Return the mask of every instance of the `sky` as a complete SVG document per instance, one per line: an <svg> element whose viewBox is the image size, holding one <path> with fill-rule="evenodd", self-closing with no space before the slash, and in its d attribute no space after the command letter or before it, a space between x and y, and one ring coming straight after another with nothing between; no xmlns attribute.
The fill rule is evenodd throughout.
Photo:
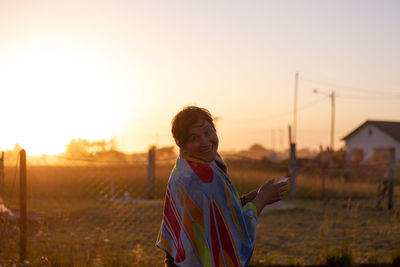
<svg viewBox="0 0 400 267"><path fill-rule="evenodd" d="M0 135L0 150L11 149L17 142L31 155L61 153L72 139L82 138L90 140L116 139L120 150L127 153L145 151L152 145L165 146L175 145L170 130L172 117L186 105L196 105L207 108L215 116L221 151L243 150L256 143L278 150L288 149L288 126L294 123L295 73L299 73L295 140L299 149L331 145L331 92L335 91L334 149L344 147L342 138L368 119L400 121L400 15L400 1L320 1L316 0L292 1L285 0L273 1L176 1L91 0L47 1L22 1L0 0L0 105L2 112Z"/></svg>

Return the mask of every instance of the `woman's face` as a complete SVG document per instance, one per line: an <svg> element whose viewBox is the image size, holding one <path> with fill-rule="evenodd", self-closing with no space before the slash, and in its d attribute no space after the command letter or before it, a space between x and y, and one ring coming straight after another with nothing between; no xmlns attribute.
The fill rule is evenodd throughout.
<svg viewBox="0 0 400 267"><path fill-rule="evenodd" d="M210 123L204 119L201 119L189 128L189 137L183 149L184 152L193 157L205 161L210 162L215 160L217 153L218 145L219 141L216 132Z"/></svg>

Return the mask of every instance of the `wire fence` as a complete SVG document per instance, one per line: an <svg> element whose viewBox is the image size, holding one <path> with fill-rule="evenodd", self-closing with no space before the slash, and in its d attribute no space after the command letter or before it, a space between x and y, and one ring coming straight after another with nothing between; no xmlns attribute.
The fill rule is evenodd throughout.
<svg viewBox="0 0 400 267"><path fill-rule="evenodd" d="M154 158L154 191L149 196L149 158L126 161L110 160L112 161L56 156L47 156L33 163L27 162L27 186L28 220L26 265L37 266L161 266L165 255L154 246L162 218L163 201L168 180L175 158ZM391 210L387 209L389 186L388 180L390 169L388 164L383 162L367 166L349 166L334 162L332 166L317 159L298 160L296 186L296 200L291 200L288 193L284 200L266 208L259 218L256 248L253 257L252 266L264 266L270 264L322 264L336 251L340 251L336 257L344 257L343 250L352 252L350 260L358 263L391 262L396 251L400 251L400 228L399 217L400 189L399 164L394 171L394 183L393 206ZM4 186L1 193L0 212L0 266L18 265L20 256L19 171L19 159L4 165ZM257 159L225 155L231 179L241 195L252 190L272 177L280 178L288 174L289 161L272 162L265 158Z"/></svg>
<svg viewBox="0 0 400 267"><path fill-rule="evenodd" d="M151 257L151 253L145 256L144 251L150 251L154 245L158 229L157 225L161 222L162 200L168 177L168 172L164 173L164 178L156 182L155 199L148 199L146 184L148 176L148 161L125 162L70 158L57 156L48 156L38 164L32 165L28 163L27 169L28 177L27 183L28 215L28 261L35 265L79 265L83 266L101 263L107 266L142 262ZM16 263L19 258L19 230L18 226L19 210L19 166L6 166L4 170L5 175L3 201L9 212L4 217L1 231L0 264ZM160 161L156 172L171 171L171 164Z"/></svg>

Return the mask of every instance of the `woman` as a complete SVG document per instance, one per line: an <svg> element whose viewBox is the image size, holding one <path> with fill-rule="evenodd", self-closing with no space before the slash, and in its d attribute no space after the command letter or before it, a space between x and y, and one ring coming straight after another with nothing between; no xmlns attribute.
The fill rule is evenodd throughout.
<svg viewBox="0 0 400 267"><path fill-rule="evenodd" d="M217 152L219 141L211 115L208 110L193 106L188 106L179 112L172 121L172 133L176 143L180 149L180 153L170 177L166 192L162 223L157 242L157 246L166 252L166 266L248 266L254 249L258 216L266 205L281 200L283 194L286 190L287 182L274 184L273 178L259 188L240 198L229 178L225 164Z"/></svg>

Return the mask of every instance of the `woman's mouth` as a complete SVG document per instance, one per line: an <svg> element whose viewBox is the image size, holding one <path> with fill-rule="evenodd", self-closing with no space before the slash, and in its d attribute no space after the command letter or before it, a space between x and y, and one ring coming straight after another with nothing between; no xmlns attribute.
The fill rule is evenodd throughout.
<svg viewBox="0 0 400 267"><path fill-rule="evenodd" d="M211 146L205 149L200 150L200 151L202 154L206 154L212 152L213 148L213 146Z"/></svg>

